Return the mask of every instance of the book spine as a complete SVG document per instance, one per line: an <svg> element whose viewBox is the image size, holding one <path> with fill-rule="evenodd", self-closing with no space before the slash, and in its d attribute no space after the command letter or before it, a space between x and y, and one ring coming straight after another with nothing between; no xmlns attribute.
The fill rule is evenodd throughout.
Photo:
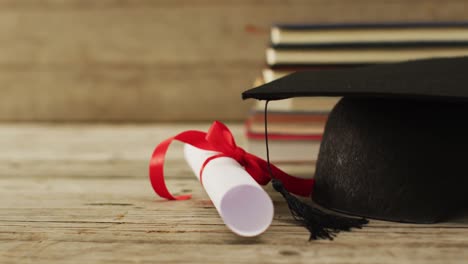
<svg viewBox="0 0 468 264"><path fill-rule="evenodd" d="M273 26L281 29L292 30L312 30L316 29L318 30L349 29L372 29L379 28L386 29L421 28L453 28L468 27L468 21L455 21L435 22L431 22L397 22L375 23L347 23L311 24L307 23L301 24L281 24L283 23L276 24Z"/></svg>

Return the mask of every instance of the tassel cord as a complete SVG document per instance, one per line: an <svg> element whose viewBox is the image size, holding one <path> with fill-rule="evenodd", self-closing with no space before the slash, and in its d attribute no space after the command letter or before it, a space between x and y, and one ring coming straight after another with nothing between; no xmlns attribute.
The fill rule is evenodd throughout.
<svg viewBox="0 0 468 264"><path fill-rule="evenodd" d="M272 181L273 188L283 196L294 219L303 225L310 233L309 240L324 239L332 240L340 231L349 231L353 228L362 228L362 226L368 223L368 220L364 218L353 218L331 214L324 212L318 208L310 206L288 192L281 181L275 178L272 172L270 164L269 148L268 137L267 112L269 100L267 100L265 104L264 115L264 129L266 148L266 154L268 171Z"/></svg>

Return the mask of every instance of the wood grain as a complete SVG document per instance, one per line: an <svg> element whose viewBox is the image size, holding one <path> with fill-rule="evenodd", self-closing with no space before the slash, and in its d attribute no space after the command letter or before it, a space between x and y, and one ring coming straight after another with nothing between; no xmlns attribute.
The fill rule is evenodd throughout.
<svg viewBox="0 0 468 264"><path fill-rule="evenodd" d="M147 179L147 163L153 147L160 141L181 131L189 129L207 130L208 123L201 123L184 125L167 123L159 125L52 125L29 124L17 125L0 124L0 233L0 263L182 263L426 263L466 263L468 259L468 212L463 212L448 221L431 225L404 224L374 220L363 229L342 233L333 241L308 241L307 231L295 224L282 198L269 187L265 187L275 203L275 216L272 226L261 236L254 238L241 238L231 233L222 222L215 209L200 185L181 159L181 144L174 144L170 150L167 166L167 179L170 189L178 193L193 193L193 199L181 202L165 201L155 196ZM241 124L229 124L237 139L243 145Z"/></svg>
<svg viewBox="0 0 468 264"><path fill-rule="evenodd" d="M464 20L467 16L467 2L462 0L436 1L407 1L403 0L381 1L311 0L268 1L248 0L235 1L143 0L136 1L108 0L96 1L86 0L0 0L0 121L138 121L211 120L215 119L242 120L251 104L240 101L240 93L250 87L264 63L264 48L268 40L268 28L274 22L303 22L318 23L376 21L427 21Z"/></svg>
<svg viewBox="0 0 468 264"><path fill-rule="evenodd" d="M82 70L35 72L0 72L0 83L4 85L0 91L0 120L7 121L100 121L125 122L130 121L139 122L154 121L239 120L246 116L252 102L241 101L241 90L250 88L250 84L241 83L252 78L245 71L250 68L252 73L257 72L256 67L245 67L241 70L237 69L221 70L213 69L201 69L195 67L179 67L175 70L167 69L142 69L102 70Z"/></svg>

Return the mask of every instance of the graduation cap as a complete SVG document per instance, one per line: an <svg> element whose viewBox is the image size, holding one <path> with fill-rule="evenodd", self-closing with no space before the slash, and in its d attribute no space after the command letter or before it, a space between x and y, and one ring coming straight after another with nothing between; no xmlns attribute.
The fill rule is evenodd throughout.
<svg viewBox="0 0 468 264"><path fill-rule="evenodd" d="M315 182L312 192L312 199L323 207L352 215L392 221L419 223L431 223L443 220L464 207L468 201L467 189L468 185L467 164L468 160L468 78L468 57L420 60L355 68L298 72L242 93L243 99L278 100L295 97L312 96L343 96L330 113L325 129L316 165ZM304 205L294 207L296 202L287 201L294 214L307 224L307 218L318 218L315 216L301 215ZM343 229L359 226L364 222L345 224ZM331 224L331 229L339 230L340 223Z"/></svg>

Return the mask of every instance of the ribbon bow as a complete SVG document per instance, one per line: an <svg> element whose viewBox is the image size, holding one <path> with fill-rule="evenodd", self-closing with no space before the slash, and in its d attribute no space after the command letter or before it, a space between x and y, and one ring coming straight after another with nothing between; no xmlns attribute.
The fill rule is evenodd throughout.
<svg viewBox="0 0 468 264"><path fill-rule="evenodd" d="M229 157L234 159L245 168L245 169L253 178L258 183L265 186L271 180L267 161L247 152L236 145L233 135L227 127L219 121L215 121L207 132L191 130L185 131L163 141L156 147L151 158L149 168L149 177L154 191L161 197L171 200L183 200L190 199L192 195L173 196L167 189L164 178L164 164L165 156L169 146L173 140L177 140L201 149L219 152L219 154L213 156L205 161L200 172L200 180L202 180L202 175L204 168L209 161L219 157ZM276 179L280 180L288 191L297 195L306 196L310 196L314 183L314 179L303 179L292 176L284 172L275 166L270 164L271 173Z"/></svg>

